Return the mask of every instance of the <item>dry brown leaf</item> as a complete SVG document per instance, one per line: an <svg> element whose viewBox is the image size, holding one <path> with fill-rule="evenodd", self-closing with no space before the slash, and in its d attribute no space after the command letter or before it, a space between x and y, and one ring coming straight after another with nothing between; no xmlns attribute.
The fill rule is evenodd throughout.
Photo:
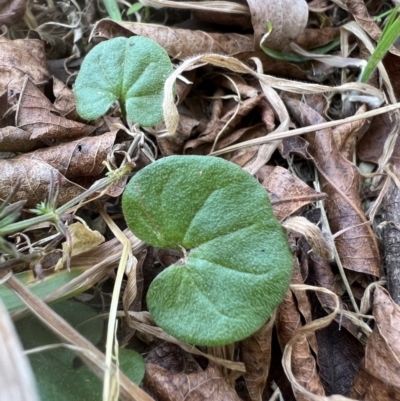
<svg viewBox="0 0 400 401"><path fill-rule="evenodd" d="M351 13L355 20L368 34L371 37L377 42L382 34L381 30L377 24L370 15L364 0L342 0L347 7L349 12ZM392 54L399 56L400 52L395 46L391 46L389 50Z"/></svg>
<svg viewBox="0 0 400 401"><path fill-rule="evenodd" d="M200 401L204 400L223 401L241 401L234 389L230 386L217 366L210 362L206 370L202 372L197 372L188 374L180 373L172 373L165 369L155 364L146 364L146 373L144 379L144 384L158 397L159 401Z"/></svg>
<svg viewBox="0 0 400 401"><path fill-rule="evenodd" d="M177 129L176 135L172 136L157 136L157 143L163 156L166 156L176 154L182 154L184 145L189 138L192 134L194 130L199 124L198 120L184 114L180 112L180 116L179 123ZM163 122L156 126L156 131L165 131L165 125Z"/></svg>
<svg viewBox="0 0 400 401"><path fill-rule="evenodd" d="M295 43L301 47L305 49L311 49L324 46L328 44L340 36L340 27L324 27L326 28L312 29L306 29L295 39Z"/></svg>
<svg viewBox="0 0 400 401"><path fill-rule="evenodd" d="M72 223L68 228L71 238L71 250L66 242L62 243L63 254L62 258L60 258L56 265L55 270L62 269L63 265L67 258L67 254L74 256L93 249L105 241L105 239L97 230L92 230L88 227L84 225L80 222Z"/></svg>
<svg viewBox="0 0 400 401"><path fill-rule="evenodd" d="M308 253L310 248L308 244L302 243L303 254L307 256L307 264L310 270L309 281L313 285L328 289L337 295L342 309L346 310L347 306L342 301L339 294L338 285L329 262L325 260L322 260L312 253ZM336 322L340 323L340 325L344 327L357 339L360 334L360 329L350 320L345 315L336 317ZM334 300L326 294L321 292L317 292L316 295L322 307L327 313L331 313L335 306Z"/></svg>
<svg viewBox="0 0 400 401"><path fill-rule="evenodd" d="M380 211L383 220L380 226L382 229L382 239L384 252L384 263L386 271L387 287L389 291L390 295L397 305L400 305L400 279L398 259L398 247L400 232L399 228L400 224L399 206L400 204L400 189L398 185L400 174L400 165L394 165L392 175L390 178L390 185L382 201L382 207ZM386 171L390 173L390 169Z"/></svg>
<svg viewBox="0 0 400 401"><path fill-rule="evenodd" d="M27 6L30 0L2 0L2 2L0 5L0 26L5 25L9 27L18 22L22 19L26 11Z"/></svg>
<svg viewBox="0 0 400 401"><path fill-rule="evenodd" d="M354 122L345 124L338 126L333 129L333 134L338 148L342 155L348 160L352 160L354 151L356 145L368 129L369 128L369 124L368 120L364 119L360 119ZM367 111L367 107L364 103L357 111L355 114L363 113Z"/></svg>
<svg viewBox="0 0 400 401"><path fill-rule="evenodd" d="M398 77L398 72L400 68L400 57L391 53L388 53L383 60L383 63L392 84L394 93L398 101L399 99L400 101L400 83Z"/></svg>
<svg viewBox="0 0 400 401"><path fill-rule="evenodd" d="M342 0L345 5L347 6L348 10L353 16L356 22L376 41L378 41L382 33L379 27L371 17L365 4L364 0Z"/></svg>
<svg viewBox="0 0 400 401"><path fill-rule="evenodd" d="M308 152L313 158L320 175L321 188L328 194L326 206L330 227L333 234L345 230L334 240L343 266L350 270L379 276L379 268L380 262L378 248L374 234L369 224L365 224L367 220L361 207L361 201L359 192L361 181L360 173L357 168L341 155L332 134L332 129L325 129L310 134L306 134L305 137L309 144ZM303 126L314 125L325 121L312 107L298 101L286 99L285 103L296 120Z"/></svg>
<svg viewBox="0 0 400 401"><path fill-rule="evenodd" d="M85 189L68 180L64 177L55 169L46 163L38 160L20 160L13 158L9 159L0 159L0 198L5 199L12 190L17 179L21 178L21 186L13 201L26 200L25 208L33 208L41 202L47 200L50 181L53 176L53 181L57 183L59 178L62 182L58 202L58 206L62 205L82 193Z"/></svg>
<svg viewBox="0 0 400 401"><path fill-rule="evenodd" d="M50 165L55 168L68 179L72 179L76 177L82 177L86 176L97 177L101 174L105 167L102 163L107 159L107 156L111 151L115 141L117 131L113 131L102 135L91 137L86 137L78 140L57 145L39 150L19 156L18 160L24 159L28 160L33 159L40 160Z"/></svg>
<svg viewBox="0 0 400 401"><path fill-rule="evenodd" d="M103 19L97 23L92 32L92 37L97 37L109 39L118 36L123 36L128 37L134 35L138 35L150 38L160 44L172 58L182 60L200 53L213 53L227 55L234 55L240 52L253 50L253 39L252 35L212 33L177 28L160 25L140 23L118 22L107 19Z"/></svg>
<svg viewBox="0 0 400 401"><path fill-rule="evenodd" d="M89 135L90 133L94 131L95 127L64 118L60 113L30 79L26 77L20 97L16 119L16 125L20 128L31 133L31 139L73 139Z"/></svg>
<svg viewBox="0 0 400 401"><path fill-rule="evenodd" d="M251 401L261 401L263 392L265 387L270 367L271 357L271 345L273 328L275 319L275 314L264 326L255 333L246 339L240 342L241 356L242 361L245 363L246 369L244 377Z"/></svg>
<svg viewBox="0 0 400 401"><path fill-rule="evenodd" d="M48 80L50 76L46 68L46 56L44 47L44 43L38 40L10 40L4 37L0 37L0 93L7 89L11 82L12 86L21 89L26 73L35 84L43 83Z"/></svg>
<svg viewBox="0 0 400 401"><path fill-rule="evenodd" d="M239 104L231 98L226 101L222 100L223 92L219 90L213 95L218 99L214 100L212 114L210 120L205 130L196 139L190 140L184 145L184 152L189 153L206 154L210 152L214 142L218 137L218 141L215 148L219 148L218 142L224 138L228 137L233 132L235 128L242 120L246 116L263 100L264 96L263 94L256 97L249 98L242 101ZM227 146L226 142L224 146Z"/></svg>
<svg viewBox="0 0 400 401"><path fill-rule="evenodd" d="M263 43L265 47L281 50L287 45L296 39L304 30L306 26L308 18L308 8L305 0L276 0L272 1L258 0L246 0L249 4L254 32L254 49L260 50L260 41L262 37L267 31L267 22L269 21L272 25L273 29L271 33Z"/></svg>
<svg viewBox="0 0 400 401"><path fill-rule="evenodd" d="M389 401L400 400L400 378L399 374L400 368L400 307L394 303L386 290L378 286L374 289L373 314L375 318L375 326L372 333L368 339L365 356L361 369L355 380L350 396L356 399L367 401Z"/></svg>
<svg viewBox="0 0 400 401"><path fill-rule="evenodd" d="M290 173L289 171L279 166L275 167L269 166L264 166L259 170L258 176L263 178L262 184L269 193L273 207L275 216L280 220L283 220L297 211L302 207L306 205L326 198L326 194L317 192L311 188L304 182Z"/></svg>
<svg viewBox="0 0 400 401"><path fill-rule="evenodd" d="M357 144L357 156L363 161L368 161L377 164L383 152L385 141L386 143L387 138L394 128L397 121L391 113L386 113L381 115L375 116L372 120L368 130ZM398 139L390 161L395 164L400 164L400 140Z"/></svg>
<svg viewBox="0 0 400 401"><path fill-rule="evenodd" d="M192 10L192 17L194 20L201 21L208 24L222 25L226 25L232 27L232 31L236 27L243 30L248 30L252 28L250 16L248 14L230 13L222 13L215 11L211 11ZM247 4L244 0L244 2L236 0L235 2L238 2L242 4Z"/></svg>
<svg viewBox="0 0 400 401"><path fill-rule="evenodd" d="M198 363L196 362L191 354L184 351L177 345L163 341L157 346L150 351L146 358L146 363L149 364L157 365L167 370L172 373L184 373L188 374L194 372L202 372L202 370Z"/></svg>
<svg viewBox="0 0 400 401"><path fill-rule="evenodd" d="M24 351L12 321L0 298L0 319L1 323L0 334L0 401L24 401L28 400L33 401L38 401L39 397L37 393L35 379L27 357L24 353ZM3 278L3 271L0 277Z"/></svg>
<svg viewBox="0 0 400 401"><path fill-rule="evenodd" d="M234 143L238 143L259 137L262 137L268 134L268 131L262 123L246 128L242 128L235 131L227 137L217 142L216 150L224 148ZM258 152L260 146L254 146L252 147L248 147L231 152L228 153L222 156L228 160L242 167L252 159L254 155Z"/></svg>
<svg viewBox="0 0 400 401"><path fill-rule="evenodd" d="M311 351L309 342L306 335L302 335L293 346L291 362L292 371L295 378L300 383L302 387L314 394L321 396L325 394L317 372L317 368L316 363ZM276 322L278 338L282 351L294 333L302 326L300 314L296 305L295 297L292 291L288 290L283 301L278 308L277 313L277 318ZM303 395L298 392L293 388L297 401L309 400ZM296 261L294 268L298 270L298 264ZM316 336L312 332L311 335Z"/></svg>
<svg viewBox="0 0 400 401"><path fill-rule="evenodd" d="M0 129L0 152L28 152L38 148L45 145L39 138L32 139L30 133L19 128L10 126Z"/></svg>
<svg viewBox="0 0 400 401"><path fill-rule="evenodd" d="M54 100L53 106L65 116L68 115L68 119L74 119L69 115L75 108L75 99L73 91L66 85L61 81L54 77L53 78L53 93L55 97L55 102Z"/></svg>

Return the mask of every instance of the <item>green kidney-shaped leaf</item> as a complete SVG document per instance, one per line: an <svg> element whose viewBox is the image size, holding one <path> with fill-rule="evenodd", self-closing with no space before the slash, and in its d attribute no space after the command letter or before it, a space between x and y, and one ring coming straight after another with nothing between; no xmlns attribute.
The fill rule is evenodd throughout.
<svg viewBox="0 0 400 401"><path fill-rule="evenodd" d="M123 195L123 211L129 227L140 239L155 247L182 250L182 259L159 274L151 284L147 297L147 305L157 324L169 333L186 342L199 345L217 346L234 342L249 336L261 327L282 300L290 282L292 267L292 256L284 231L274 216L267 193L257 180L237 166L220 158L204 156L171 156L160 160L144 168L131 179Z"/></svg>
<svg viewBox="0 0 400 401"><path fill-rule="evenodd" d="M77 111L81 117L90 120L98 118L105 114L114 102L119 100L122 111L134 122L144 126L156 125L162 118L162 110L163 90L165 81L172 72L172 65L168 55L162 47L150 39L138 36L128 38L118 37L101 43L96 46L88 53L83 62L74 87Z"/></svg>

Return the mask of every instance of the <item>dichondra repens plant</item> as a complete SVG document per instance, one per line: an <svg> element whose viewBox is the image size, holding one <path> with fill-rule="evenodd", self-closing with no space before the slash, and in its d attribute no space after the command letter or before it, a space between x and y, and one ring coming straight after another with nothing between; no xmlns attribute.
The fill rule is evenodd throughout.
<svg viewBox="0 0 400 401"><path fill-rule="evenodd" d="M130 180L123 195L123 212L129 227L136 236L153 247L174 249L181 252L183 258L166 269L153 280L147 295L147 305L156 323L167 332L186 342L199 345L216 346L232 343L251 335L264 324L281 301L289 285L292 268L292 257L284 230L275 217L266 191L253 177L234 164L219 158L204 156L171 156L157 161L141 170ZM149 39L138 37L112 39L98 45L86 56L76 82L75 90L78 114L87 119L94 119L104 115L117 99L124 117L143 126L158 124L162 117L163 85L173 69L168 56L160 46Z"/></svg>
<svg viewBox="0 0 400 401"><path fill-rule="evenodd" d="M284 230L275 217L266 191L254 178L239 167L222 159L205 156L171 156L160 160L143 169L132 178L123 194L123 213L132 232L145 242L155 247L175 249L182 253L182 258L157 276L150 286L147 296L147 305L157 324L169 333L186 342L199 345L217 346L234 342L249 336L261 327L282 300L290 281L292 266L292 258Z"/></svg>

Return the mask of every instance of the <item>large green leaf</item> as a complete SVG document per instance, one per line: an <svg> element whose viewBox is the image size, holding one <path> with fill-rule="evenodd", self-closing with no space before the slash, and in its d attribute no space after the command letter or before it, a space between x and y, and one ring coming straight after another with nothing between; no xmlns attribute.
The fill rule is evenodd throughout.
<svg viewBox="0 0 400 401"><path fill-rule="evenodd" d="M249 336L264 324L281 301L289 285L292 268L292 256L284 231L274 216L267 193L257 180L237 166L220 158L199 156L171 156L160 160L144 168L131 179L123 195L123 211L129 227L140 239L155 247L182 250L182 259L159 274L150 286L147 297L148 307L157 324L169 333L188 343L215 346L234 342Z"/></svg>
<svg viewBox="0 0 400 401"><path fill-rule="evenodd" d="M96 401L101 400L102 390L102 382L86 366L81 363L74 352L65 348L57 348L28 355L36 378L38 388L42 401L52 401L56 400L69 401ZM86 305L69 300L59 303L53 307L58 314L63 317L73 326L77 327L78 331L95 344L103 337L103 319L98 319L86 321L96 316L96 312ZM59 343L59 339L48 329L43 326L33 315L16 322L17 329L25 349L32 349L40 346ZM145 366L143 359L139 354L132 350L119 349L120 368L125 372L132 381L139 384L144 376Z"/></svg>
<svg viewBox="0 0 400 401"><path fill-rule="evenodd" d="M105 114L114 102L118 100L122 110L132 121L143 126L149 126L157 124L162 118L162 110L163 90L165 81L172 72L172 65L168 55L162 47L150 39L138 36L127 38L118 37L101 43L96 46L88 53L83 62L74 87L77 111L84 118L90 120L98 118Z"/></svg>

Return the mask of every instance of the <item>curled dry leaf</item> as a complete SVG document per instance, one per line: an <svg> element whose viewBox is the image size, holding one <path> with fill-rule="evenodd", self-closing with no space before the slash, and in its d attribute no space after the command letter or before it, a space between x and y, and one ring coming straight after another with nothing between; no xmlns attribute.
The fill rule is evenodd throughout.
<svg viewBox="0 0 400 401"><path fill-rule="evenodd" d="M317 395L321 396L325 395L323 387L317 372L316 362L310 348L310 344L306 335L302 335L293 346L291 362L292 371L297 381L307 390ZM278 308L276 322L278 338L282 351L290 339L297 330L302 327L301 316L297 307L294 293L289 289L284 300ZM309 400L303 395L298 392L293 388L297 401L304 401ZM299 269L297 261L294 265L294 270ZM311 335L316 336L313 332Z"/></svg>
<svg viewBox="0 0 400 401"><path fill-rule="evenodd" d="M376 323L372 333L368 339L365 356L359 372L354 382L350 395L353 398L366 401L373 401L380 400L385 401L400 400L400 344L399 340L400 334L400 307L394 303L386 290L378 286L374 289L373 312Z"/></svg>
<svg viewBox="0 0 400 401"><path fill-rule="evenodd" d="M261 401L263 392L265 387L270 367L271 357L271 345L272 335L275 318L275 313L264 326L255 333L240 343L241 354L241 358L247 368L244 377L251 401Z"/></svg>
<svg viewBox="0 0 400 401"><path fill-rule="evenodd" d="M16 118L17 126L31 133L31 139L73 139L89 135L90 133L94 131L95 127L64 118L60 113L27 76L24 82L18 106Z"/></svg>
<svg viewBox="0 0 400 401"><path fill-rule="evenodd" d="M378 248L375 237L361 207L361 201L359 191L361 178L358 169L341 154L333 137L331 129L326 129L304 135L309 144L308 152L312 157L318 170L322 189L327 193L326 208L332 233L334 234L340 231L345 230L334 240L343 266L350 270L379 276L379 266L380 262ZM296 120L303 126L314 125L325 121L313 108L297 100L285 99L285 103Z"/></svg>
<svg viewBox="0 0 400 401"><path fill-rule="evenodd" d="M333 134L338 148L340 152L346 159L350 160L352 159L356 143L358 143L369 127L369 122L365 119L359 119L359 120L338 126L333 129ZM366 104L362 104L357 111L356 114L363 113L367 111Z"/></svg>
<svg viewBox="0 0 400 401"><path fill-rule="evenodd" d="M71 238L71 244L72 248L68 249L69 247L66 241L62 244L63 252L63 256L57 263L55 270L62 269L63 265L67 258L67 254L70 254L71 256L80 254L87 251L91 250L106 240L99 232L95 230L91 230L89 227L84 225L80 222L75 223L71 224L68 228Z"/></svg>
<svg viewBox="0 0 400 401"><path fill-rule="evenodd" d="M376 116L374 116L369 127L369 128L365 134L357 144L357 155L362 161L366 161L378 164L380 157L382 156L386 140L397 124L396 120L392 113L387 113ZM400 139L398 138L389 163L400 164Z"/></svg>
<svg viewBox="0 0 400 401"><path fill-rule="evenodd" d="M97 177L101 174L105 167L102 163L106 160L107 156L112 150L117 132L115 131L102 135L91 137L86 137L78 140L57 145L39 150L19 156L18 159L34 159L43 161L55 168L68 179L85 176Z"/></svg>
<svg viewBox="0 0 400 401"><path fill-rule="evenodd" d="M311 188L303 181L293 175L287 170L279 166L275 167L269 166L263 166L258 173L258 177L262 179L262 184L269 193L273 207L275 216L281 221L291 215L302 207L306 205L326 198L326 194L318 192Z"/></svg>
<svg viewBox="0 0 400 401"><path fill-rule="evenodd" d="M272 25L273 30L266 40L262 43L266 47L281 50L287 45L296 39L304 30L306 26L308 18L308 8L305 0L276 0L272 1L258 0L247 0L250 8L252 23L254 31L254 46L256 50L260 49L260 41L262 37L267 31L267 22L269 21Z"/></svg>
<svg viewBox="0 0 400 401"><path fill-rule="evenodd" d="M21 178L21 185L14 199L15 202L21 200L26 200L25 208L32 208L41 202L47 199L51 177L53 177L54 182L58 182L58 177L60 177L62 183L58 200L58 205L62 205L75 197L84 191L84 189L68 180L55 169L46 163L38 160L20 160L14 158L10 159L0 159L0 198L5 199L11 191L17 179Z"/></svg>
<svg viewBox="0 0 400 401"><path fill-rule="evenodd" d="M219 97L213 104L213 109L211 118L205 130L196 139L190 140L184 145L184 152L189 153L206 154L210 152L213 144L216 140L227 138L234 130L237 125L261 102L265 95L259 95L256 97L249 98L244 100L239 103L232 101L225 102L222 100L223 92L218 89L218 93L214 94L214 96ZM221 146L229 146L226 142ZM216 144L216 148L219 148L217 140Z"/></svg>
<svg viewBox="0 0 400 401"><path fill-rule="evenodd" d="M28 75L35 84L43 83L48 80L50 76L46 68L46 56L44 47L44 43L38 40L10 40L4 37L0 37L0 52L1 56L0 67L0 93L7 89L10 83L15 87L21 88L25 75Z"/></svg>
<svg viewBox="0 0 400 401"><path fill-rule="evenodd" d="M323 235L320 229L315 225L305 218L301 216L294 216L284 221L282 225L288 230L291 230L303 235L311 247L313 252L317 255L323 259L327 259L329 260L333 259L333 249L332 245Z"/></svg>
<svg viewBox="0 0 400 401"><path fill-rule="evenodd" d="M228 383L222 373L221 369L210 362L206 370L202 372L197 372L188 374L180 373L172 373L165 369L157 365L151 364L146 364L146 373L144 379L144 384L154 392L160 401L199 401L203 400L228 401L241 401L233 388Z"/></svg>
<svg viewBox="0 0 400 401"><path fill-rule="evenodd" d="M200 53L213 53L227 55L233 55L240 52L253 50L253 39L251 35L212 33L183 29L152 24L121 22L114 21L107 19L103 19L97 23L92 32L92 36L109 39L118 36L122 36L129 37L133 35L138 35L146 37L153 40L163 47L170 57L182 60Z"/></svg>

